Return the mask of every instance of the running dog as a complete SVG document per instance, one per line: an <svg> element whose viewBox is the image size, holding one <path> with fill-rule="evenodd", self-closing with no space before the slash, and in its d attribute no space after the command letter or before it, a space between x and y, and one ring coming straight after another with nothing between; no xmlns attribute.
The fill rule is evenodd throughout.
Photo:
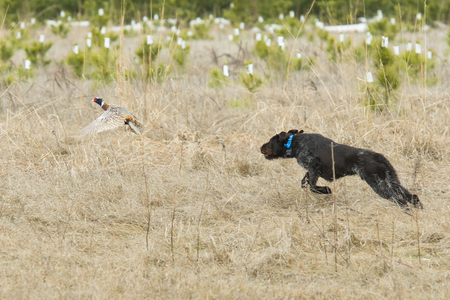
<svg viewBox="0 0 450 300"><path fill-rule="evenodd" d="M331 194L331 188L324 186L316 186L319 176L332 183L333 179L332 155L331 146L333 142L333 151L335 170L335 180L350 175L358 175L380 196L396 203L403 207L407 207L410 202L414 207L422 209L422 204L417 196L410 193L406 188L401 185L395 170L386 158L381 154L368 150L353 147L337 143L319 134L309 134L296 130L291 130L277 134L261 147L261 153L269 160L280 158L296 158L298 164L308 171L301 182L303 188L308 184L312 192L323 194Z"/></svg>

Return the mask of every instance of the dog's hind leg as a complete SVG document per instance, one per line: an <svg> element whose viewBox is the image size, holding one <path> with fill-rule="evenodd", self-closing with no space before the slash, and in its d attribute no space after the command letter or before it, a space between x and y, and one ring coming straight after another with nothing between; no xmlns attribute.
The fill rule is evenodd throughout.
<svg viewBox="0 0 450 300"><path fill-rule="evenodd" d="M392 187L392 182L389 182L386 178L382 179L375 175L373 175L365 178L363 178L376 193L383 198L394 202L399 204L399 205L403 207L407 206L407 201L402 197L398 197L393 186Z"/></svg>
<svg viewBox="0 0 450 300"><path fill-rule="evenodd" d="M398 201L405 201L410 203L416 208L423 209L422 203L420 201L417 195L412 194L404 187L399 182L397 183L393 183L392 186L394 191L394 195L393 198ZM402 200L397 200L397 199L401 199Z"/></svg>
<svg viewBox="0 0 450 300"><path fill-rule="evenodd" d="M406 207L408 202L417 208L423 208L419 199L416 195L412 195L406 188L401 185L395 170L388 160L382 155L378 154L375 159L379 164L368 166L366 164L361 178L367 182L377 194L384 198L397 203L401 206Z"/></svg>
<svg viewBox="0 0 450 300"><path fill-rule="evenodd" d="M417 208L422 208L422 205L419 199L416 195L412 195L407 189L402 186L396 177L392 178L386 176L383 180L376 175L371 175L363 178L375 192L383 198L387 199L396 203L403 207L407 207L408 202L412 204Z"/></svg>

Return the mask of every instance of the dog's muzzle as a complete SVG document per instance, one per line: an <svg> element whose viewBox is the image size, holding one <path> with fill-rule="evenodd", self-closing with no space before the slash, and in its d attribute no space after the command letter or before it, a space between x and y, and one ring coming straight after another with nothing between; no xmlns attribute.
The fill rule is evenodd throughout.
<svg viewBox="0 0 450 300"><path fill-rule="evenodd" d="M261 152L264 156L266 159L271 160L276 158L276 155L273 154L267 146L266 144L261 147Z"/></svg>

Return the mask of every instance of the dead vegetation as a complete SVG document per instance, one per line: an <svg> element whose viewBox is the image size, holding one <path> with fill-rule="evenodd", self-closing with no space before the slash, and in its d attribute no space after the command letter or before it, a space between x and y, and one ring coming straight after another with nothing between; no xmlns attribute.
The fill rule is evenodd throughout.
<svg viewBox="0 0 450 300"><path fill-rule="evenodd" d="M351 64L333 64L324 57L317 57L315 71L293 72L285 83L268 81L254 94L253 105L246 107L227 107L229 99L242 99L248 94L236 79L221 89L208 88L208 71L215 64L195 56L184 73L176 71L162 83L148 83L145 90L142 81L122 78L109 86L73 79L64 66L41 69L34 80L15 83L2 94L0 102L0 287L2 298L153 298L362 299L396 298L401 299L449 299L449 186L448 128L450 120L447 108L449 77L442 77L438 85L428 88L425 101L421 89L405 88L396 107L382 113L369 112L358 100L361 71ZM420 197L425 210L407 212L379 197L357 176L336 181L335 189L337 209L333 211L333 197L314 195L299 186L305 171L292 160L265 161L258 148L277 131L293 128L320 133L353 146L368 148L385 154L396 168L404 185ZM140 137L123 130L103 133L91 140L77 140L78 130L101 112L90 101L96 95L130 109L141 119L146 115L146 132ZM213 51L214 61L228 52L234 58L247 53L245 45L233 46L223 39L192 42L192 53ZM320 51L319 47L309 46L311 51Z"/></svg>

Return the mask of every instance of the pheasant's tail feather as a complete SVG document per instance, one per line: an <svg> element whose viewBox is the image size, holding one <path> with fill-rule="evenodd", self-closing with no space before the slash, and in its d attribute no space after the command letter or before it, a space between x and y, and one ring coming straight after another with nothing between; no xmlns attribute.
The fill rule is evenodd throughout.
<svg viewBox="0 0 450 300"><path fill-rule="evenodd" d="M144 127L141 123L136 120L133 121L128 123L131 129L134 133L139 135L143 133L144 131Z"/></svg>
<svg viewBox="0 0 450 300"><path fill-rule="evenodd" d="M91 128L88 126L84 128L79 131L78 138L81 139L83 139L91 136L96 132L93 132L92 128Z"/></svg>

